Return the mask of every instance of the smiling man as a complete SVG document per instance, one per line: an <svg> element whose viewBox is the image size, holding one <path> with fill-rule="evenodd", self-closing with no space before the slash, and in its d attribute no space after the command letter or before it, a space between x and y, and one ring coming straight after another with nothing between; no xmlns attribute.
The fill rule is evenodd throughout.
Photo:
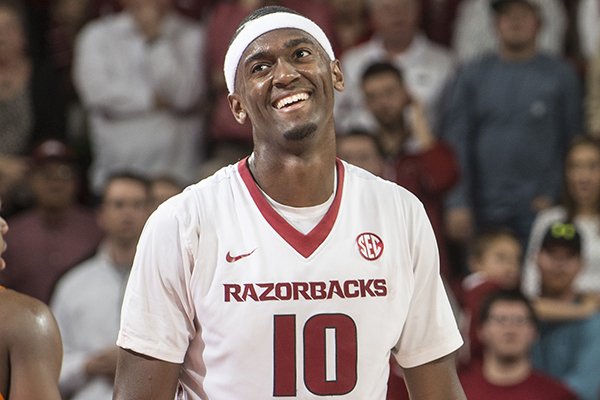
<svg viewBox="0 0 600 400"><path fill-rule="evenodd" d="M391 354L403 366L410 394L418 400L464 399L451 355L462 343L439 274L439 261L434 235L421 203L405 189L337 159L333 114L334 91L344 89L343 75L327 38L315 23L283 7L269 7L258 10L243 21L230 44L224 67L231 109L237 122L251 121L255 149L249 157L225 168L162 204L149 220L141 238L124 301L118 345L121 346L114 399L172 399L177 391L188 399L257 399L294 398L385 399Z"/></svg>

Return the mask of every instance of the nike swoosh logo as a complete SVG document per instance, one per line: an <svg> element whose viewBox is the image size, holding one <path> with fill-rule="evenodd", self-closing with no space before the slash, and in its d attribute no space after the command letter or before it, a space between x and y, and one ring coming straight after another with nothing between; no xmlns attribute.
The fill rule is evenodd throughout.
<svg viewBox="0 0 600 400"><path fill-rule="evenodd" d="M242 254L236 256L232 256L230 252L228 250L228 253L226 255L226 261L229 263L233 263L240 260L241 259L249 256L257 249L255 249L248 253Z"/></svg>

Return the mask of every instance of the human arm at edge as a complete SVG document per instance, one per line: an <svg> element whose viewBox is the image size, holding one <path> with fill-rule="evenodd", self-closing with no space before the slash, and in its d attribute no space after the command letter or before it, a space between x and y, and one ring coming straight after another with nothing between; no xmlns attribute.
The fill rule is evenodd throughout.
<svg viewBox="0 0 600 400"><path fill-rule="evenodd" d="M181 365L161 360L140 354L127 349L119 348L119 352L117 366L114 388L113 400L173 400L175 397L180 369Z"/></svg>
<svg viewBox="0 0 600 400"><path fill-rule="evenodd" d="M457 375L454 353L419 366L411 368L404 368L404 377L409 394L411 399L428 400L467 400Z"/></svg>
<svg viewBox="0 0 600 400"><path fill-rule="evenodd" d="M7 335L6 340L10 341L9 348L10 372L10 391L7 397L15 400L30 399L61 400L58 383L62 359L62 347L59 329L52 314L47 306L38 300L16 292L11 292L15 316L10 323L13 328Z"/></svg>

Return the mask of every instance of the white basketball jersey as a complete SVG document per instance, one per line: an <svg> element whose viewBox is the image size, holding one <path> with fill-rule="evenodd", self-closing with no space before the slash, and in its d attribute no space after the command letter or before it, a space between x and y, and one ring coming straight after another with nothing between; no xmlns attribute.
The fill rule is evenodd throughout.
<svg viewBox="0 0 600 400"><path fill-rule="evenodd" d="M338 185L333 203L324 217L312 231L305 235L299 232L274 211L259 190L244 159L236 165L227 167L163 204L149 219L141 238L124 301L118 345L166 361L183 364L180 380L188 399L222 400L296 398L303 399L335 398L365 400L385 400L390 351L403 367L414 367L441 357L457 349L462 343L440 278L435 238L421 203L405 189L337 160Z"/></svg>

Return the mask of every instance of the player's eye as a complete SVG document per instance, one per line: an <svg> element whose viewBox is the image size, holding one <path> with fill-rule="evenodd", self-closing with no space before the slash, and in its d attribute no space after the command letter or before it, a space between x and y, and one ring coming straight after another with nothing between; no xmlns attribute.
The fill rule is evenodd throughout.
<svg viewBox="0 0 600 400"><path fill-rule="evenodd" d="M263 63L257 63L251 67L251 73L256 73L264 71L268 66L267 64Z"/></svg>
<svg viewBox="0 0 600 400"><path fill-rule="evenodd" d="M298 58L303 58L311 55L312 54L309 50L305 49L299 49L295 51L295 57Z"/></svg>

